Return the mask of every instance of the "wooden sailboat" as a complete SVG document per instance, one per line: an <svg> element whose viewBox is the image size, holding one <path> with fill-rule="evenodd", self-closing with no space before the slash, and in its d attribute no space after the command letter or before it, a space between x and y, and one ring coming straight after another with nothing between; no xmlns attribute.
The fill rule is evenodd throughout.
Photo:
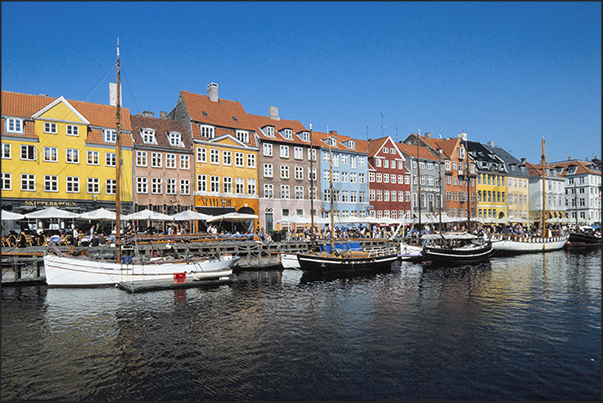
<svg viewBox="0 0 603 403"><path fill-rule="evenodd" d="M505 235L497 234L492 237L492 242L495 255L508 255L526 253L544 252L562 249L566 244L570 234L549 235L546 226L546 179L546 166L545 142L543 137L542 142L541 172L542 182L542 215L541 217L542 223L540 236L533 236Z"/></svg>
<svg viewBox="0 0 603 403"><path fill-rule="evenodd" d="M391 265L398 257L397 249L388 247L367 251L362 251L336 248L333 235L334 233L334 211L333 188L332 157L331 139L329 138L330 189L331 200L330 201L330 245L326 245L326 250L297 254L300 269L305 272L311 273L330 274L339 273L344 274L349 273L351 274L384 271L391 270Z"/></svg>
<svg viewBox="0 0 603 403"><path fill-rule="evenodd" d="M91 260L86 256L72 256L61 252L55 244L50 244L44 256L44 265L47 284L52 287L83 287L112 286L125 282L166 281L181 282L187 279L200 281L221 279L232 274L232 267L239 258L226 255L215 257L196 257L185 259L165 258L149 260L130 256L122 256L122 250L120 228L120 171L121 161L120 148L121 126L120 79L119 41L117 47L117 86L116 109L116 154L117 158L116 171L116 228L115 261L109 262L102 260Z"/></svg>

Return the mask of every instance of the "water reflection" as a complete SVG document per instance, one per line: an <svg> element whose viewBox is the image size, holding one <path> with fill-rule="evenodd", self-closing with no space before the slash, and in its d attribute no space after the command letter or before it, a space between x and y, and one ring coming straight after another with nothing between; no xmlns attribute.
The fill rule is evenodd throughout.
<svg viewBox="0 0 603 403"><path fill-rule="evenodd" d="M490 264L426 270L419 264L405 262L384 274L306 280L298 269L238 273L236 283L207 289L194 288L133 294L117 289L49 289L43 286L2 289L2 399L28 400L378 400L601 400L601 290L600 251L578 254L560 252L491 259Z"/></svg>

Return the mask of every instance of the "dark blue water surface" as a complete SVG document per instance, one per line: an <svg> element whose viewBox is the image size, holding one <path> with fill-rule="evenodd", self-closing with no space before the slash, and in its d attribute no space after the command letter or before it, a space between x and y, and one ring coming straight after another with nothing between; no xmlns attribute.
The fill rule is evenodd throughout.
<svg viewBox="0 0 603 403"><path fill-rule="evenodd" d="M423 270L422 265L405 263L385 274L349 278L308 280L297 270L242 272L237 283L210 289L170 290L133 294L114 288L90 289L58 289L41 286L2 287L2 400L487 400L601 400L601 250L578 252L562 251L493 259L485 265Z"/></svg>

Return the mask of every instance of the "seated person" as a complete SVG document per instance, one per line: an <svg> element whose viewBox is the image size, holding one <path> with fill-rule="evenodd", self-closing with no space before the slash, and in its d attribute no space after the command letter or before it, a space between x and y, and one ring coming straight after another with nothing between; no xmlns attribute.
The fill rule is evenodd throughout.
<svg viewBox="0 0 603 403"><path fill-rule="evenodd" d="M99 246L100 241L98 236L99 235L95 234L94 235L90 242L90 246Z"/></svg>

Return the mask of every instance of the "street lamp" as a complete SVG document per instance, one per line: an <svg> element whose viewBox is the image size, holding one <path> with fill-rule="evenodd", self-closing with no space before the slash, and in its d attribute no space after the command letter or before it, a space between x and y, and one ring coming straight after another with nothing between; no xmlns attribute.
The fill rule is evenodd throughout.
<svg viewBox="0 0 603 403"><path fill-rule="evenodd" d="M93 194L92 196L93 200L93 209L96 209L97 205L97 200L98 196L97 194Z"/></svg>

